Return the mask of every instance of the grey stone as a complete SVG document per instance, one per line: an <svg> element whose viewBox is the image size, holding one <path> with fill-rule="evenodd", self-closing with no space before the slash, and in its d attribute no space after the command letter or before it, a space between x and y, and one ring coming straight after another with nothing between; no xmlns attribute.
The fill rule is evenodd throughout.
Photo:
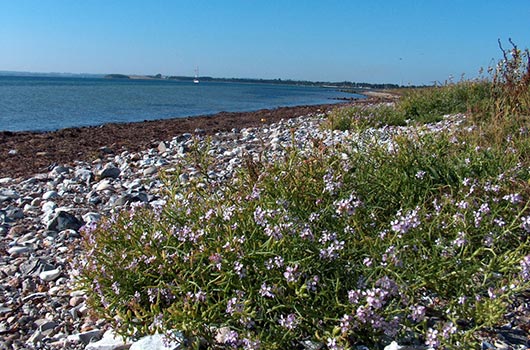
<svg viewBox="0 0 530 350"><path fill-rule="evenodd" d="M69 172L70 168L63 166L57 166L53 168L52 172L58 174L67 174Z"/></svg>
<svg viewBox="0 0 530 350"><path fill-rule="evenodd" d="M30 259L20 264L19 269L20 273L24 276L34 276L34 277L38 276L41 272L54 269L54 266L42 259Z"/></svg>
<svg viewBox="0 0 530 350"><path fill-rule="evenodd" d="M94 173L91 171L87 169L76 169L75 173L75 177L81 180L86 182L87 184L91 182L94 178Z"/></svg>
<svg viewBox="0 0 530 350"><path fill-rule="evenodd" d="M30 336L26 343L29 344L34 344L38 343L43 340L45 336L44 335L41 331L37 330Z"/></svg>
<svg viewBox="0 0 530 350"><path fill-rule="evenodd" d="M44 332L48 330L53 329L58 326L58 325L59 324L54 321L46 319L39 319L35 321L35 323L39 330L39 331Z"/></svg>
<svg viewBox="0 0 530 350"><path fill-rule="evenodd" d="M143 171L143 175L146 176L152 175L157 173L158 172L158 168L156 166L152 166L147 168Z"/></svg>
<svg viewBox="0 0 530 350"><path fill-rule="evenodd" d="M189 133L184 133L174 138L175 141L179 143L183 143L183 142L187 141L192 138L192 135Z"/></svg>
<svg viewBox="0 0 530 350"><path fill-rule="evenodd" d="M84 224L73 215L65 211L61 210L51 219L47 226L47 230L58 231L62 231L68 229L78 230Z"/></svg>
<svg viewBox="0 0 530 350"><path fill-rule="evenodd" d="M2 306L0 306L0 315L3 315L8 314L12 312L12 309L8 307Z"/></svg>
<svg viewBox="0 0 530 350"><path fill-rule="evenodd" d="M80 333L77 335L79 340L84 344L88 344L93 341L101 339L102 335L102 331L98 329L93 329L95 330L92 330Z"/></svg>
<svg viewBox="0 0 530 350"><path fill-rule="evenodd" d="M121 170L120 169L116 167L111 166L106 168L100 173L100 178L103 179L107 178L111 178L115 179L119 177L121 172Z"/></svg>
<svg viewBox="0 0 530 350"><path fill-rule="evenodd" d="M0 185L7 184L13 180L12 178L8 177L3 177L5 178L0 178Z"/></svg>
<svg viewBox="0 0 530 350"><path fill-rule="evenodd" d="M32 251L32 248L27 246L14 246L8 249L8 254L12 255L10 256L15 256L27 253Z"/></svg>
<svg viewBox="0 0 530 350"><path fill-rule="evenodd" d="M6 217L12 220L16 220L24 218L24 213L22 209L13 207L5 211L6 215Z"/></svg>
<svg viewBox="0 0 530 350"><path fill-rule="evenodd" d="M42 280L47 282L56 280L61 274L61 270L57 269L52 269L54 270L41 271L43 272L39 273L39 278Z"/></svg>
<svg viewBox="0 0 530 350"><path fill-rule="evenodd" d="M13 200L20 198L20 196L15 190L7 189L0 189L0 196L5 197L8 199Z"/></svg>
<svg viewBox="0 0 530 350"><path fill-rule="evenodd" d="M51 190L46 192L45 192L42 197L42 199L46 200L58 198L59 196L58 192L53 190Z"/></svg>

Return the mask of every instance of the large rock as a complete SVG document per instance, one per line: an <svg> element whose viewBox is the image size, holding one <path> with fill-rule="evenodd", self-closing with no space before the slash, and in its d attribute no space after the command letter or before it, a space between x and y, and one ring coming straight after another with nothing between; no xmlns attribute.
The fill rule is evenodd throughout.
<svg viewBox="0 0 530 350"><path fill-rule="evenodd" d="M69 229L77 230L84 224L73 215L65 211L61 210L51 219L47 226L47 229L53 231L57 231L57 232Z"/></svg>

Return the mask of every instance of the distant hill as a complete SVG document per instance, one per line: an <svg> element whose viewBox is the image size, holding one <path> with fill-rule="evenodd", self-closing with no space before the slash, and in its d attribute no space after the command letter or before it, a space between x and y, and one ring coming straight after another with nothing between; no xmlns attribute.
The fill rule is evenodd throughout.
<svg viewBox="0 0 530 350"><path fill-rule="evenodd" d="M0 71L0 76L27 76L32 77L30 76L39 77L61 77L84 78L100 78L104 76L103 74L79 73L73 73L51 72L47 73L37 72L15 71Z"/></svg>
<svg viewBox="0 0 530 350"><path fill-rule="evenodd" d="M130 79L130 76L121 74L109 74L104 76L105 79Z"/></svg>
<svg viewBox="0 0 530 350"><path fill-rule="evenodd" d="M399 88L400 84L382 83L350 82L352 81L332 82L314 81L283 79L280 78L276 79L240 78L215 78L207 76L198 76L200 82L225 82L248 83L276 84L289 85L298 85L335 88L344 89L344 92L357 92L361 90L374 89L392 89ZM0 76L32 76L55 77L99 78L112 79L149 80L168 80L192 82L196 78L192 76L164 76L160 73L155 75L131 75L114 73L105 75L101 74L77 73L42 73L30 72L8 71L0 71ZM414 86L406 86L409 87L416 87Z"/></svg>

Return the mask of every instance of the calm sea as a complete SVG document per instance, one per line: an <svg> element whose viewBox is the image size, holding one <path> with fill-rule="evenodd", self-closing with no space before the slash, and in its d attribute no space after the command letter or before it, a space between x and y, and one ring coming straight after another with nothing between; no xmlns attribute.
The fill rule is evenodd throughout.
<svg viewBox="0 0 530 350"><path fill-rule="evenodd" d="M332 98L350 98L356 95L337 91L333 89L301 86L207 82L196 84L189 82L137 80L114 80L91 78L27 77L0 76L0 131L48 131L69 127L90 126L113 122L130 122L212 114L222 111L236 112L288 106L331 103L341 102Z"/></svg>

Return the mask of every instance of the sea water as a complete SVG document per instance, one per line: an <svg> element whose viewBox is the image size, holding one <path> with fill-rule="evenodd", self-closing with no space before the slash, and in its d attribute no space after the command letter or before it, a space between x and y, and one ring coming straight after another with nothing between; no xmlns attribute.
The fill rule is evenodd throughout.
<svg viewBox="0 0 530 350"><path fill-rule="evenodd" d="M92 126L108 123L121 123L212 114L224 111L232 112L257 110L267 108L340 102L341 98L363 97L329 88L273 84L218 82L202 82L198 84L168 80L129 80L94 78L39 77L0 76L0 131L50 131L69 127Z"/></svg>

